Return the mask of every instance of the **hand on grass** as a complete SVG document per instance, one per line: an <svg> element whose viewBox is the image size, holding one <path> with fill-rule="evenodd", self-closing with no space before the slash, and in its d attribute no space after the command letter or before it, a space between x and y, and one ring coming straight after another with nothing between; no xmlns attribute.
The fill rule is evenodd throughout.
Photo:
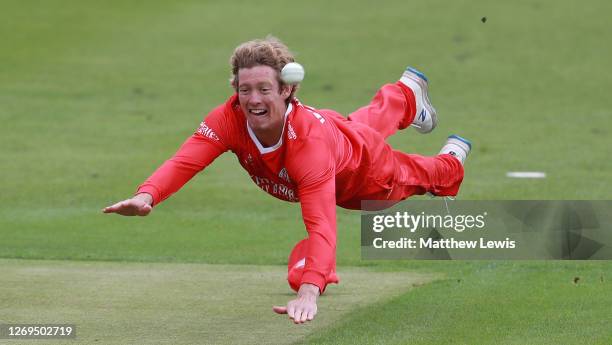
<svg viewBox="0 0 612 345"><path fill-rule="evenodd" d="M286 306L274 306L273 311L279 314L288 314L289 318L292 319L295 324L305 323L307 321L312 321L317 313L317 304L316 306L317 299L320 293L319 288L315 285L306 283L301 285L297 295L297 298L288 302Z"/></svg>
<svg viewBox="0 0 612 345"><path fill-rule="evenodd" d="M107 207L102 210L105 213L116 213L125 216L147 216L152 210L152 205L153 200L151 195L147 193L140 193L133 197L133 198L122 201L115 204Z"/></svg>

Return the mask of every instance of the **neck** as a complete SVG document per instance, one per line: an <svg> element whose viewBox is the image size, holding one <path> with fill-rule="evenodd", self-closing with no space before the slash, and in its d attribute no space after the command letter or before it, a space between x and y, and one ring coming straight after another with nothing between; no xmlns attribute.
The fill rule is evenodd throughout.
<svg viewBox="0 0 612 345"><path fill-rule="evenodd" d="M280 140L283 130L283 126L279 126L281 127L270 130L256 130L252 129L254 134L263 146L267 148L275 145Z"/></svg>

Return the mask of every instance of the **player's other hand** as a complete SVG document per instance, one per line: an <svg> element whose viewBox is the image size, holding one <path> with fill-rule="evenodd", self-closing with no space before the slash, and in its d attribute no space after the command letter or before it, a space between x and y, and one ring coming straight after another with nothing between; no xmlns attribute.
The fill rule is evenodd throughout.
<svg viewBox="0 0 612 345"><path fill-rule="evenodd" d="M153 200L150 194L146 193L141 193L133 197L133 198L122 201L115 204L107 207L102 210L103 213L116 213L125 216L147 216L152 210L152 204Z"/></svg>
<svg viewBox="0 0 612 345"><path fill-rule="evenodd" d="M286 306L274 306L273 311L279 314L287 314L291 320L292 319L295 324L305 323L307 321L312 321L317 313L317 299L320 293L318 286L311 284L302 284L299 289L297 298L288 302Z"/></svg>

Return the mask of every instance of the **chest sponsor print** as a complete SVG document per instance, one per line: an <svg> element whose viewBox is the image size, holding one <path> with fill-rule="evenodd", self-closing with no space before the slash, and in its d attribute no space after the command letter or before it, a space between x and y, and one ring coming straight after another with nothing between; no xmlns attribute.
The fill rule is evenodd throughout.
<svg viewBox="0 0 612 345"><path fill-rule="evenodd" d="M268 178L254 175L250 175L252 179L259 188L271 195L280 199L292 202L298 202L299 200L295 191L292 186L288 186L283 183L279 183Z"/></svg>

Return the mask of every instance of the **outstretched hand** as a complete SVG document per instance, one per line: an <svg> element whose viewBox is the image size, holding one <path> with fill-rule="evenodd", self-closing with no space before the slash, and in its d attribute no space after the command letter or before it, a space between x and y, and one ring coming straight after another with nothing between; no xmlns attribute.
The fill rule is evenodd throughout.
<svg viewBox="0 0 612 345"><path fill-rule="evenodd" d="M316 285L310 284L302 284L299 289L297 298L288 302L286 306L273 306L273 311L279 314L287 314L291 320L292 319L295 324L305 323L307 321L312 321L317 313L317 299L319 295L319 289Z"/></svg>
<svg viewBox="0 0 612 345"><path fill-rule="evenodd" d="M152 210L152 198L149 194L143 193L135 196L133 198L122 201L115 204L107 207L103 209L103 213L116 213L125 216L147 216Z"/></svg>

